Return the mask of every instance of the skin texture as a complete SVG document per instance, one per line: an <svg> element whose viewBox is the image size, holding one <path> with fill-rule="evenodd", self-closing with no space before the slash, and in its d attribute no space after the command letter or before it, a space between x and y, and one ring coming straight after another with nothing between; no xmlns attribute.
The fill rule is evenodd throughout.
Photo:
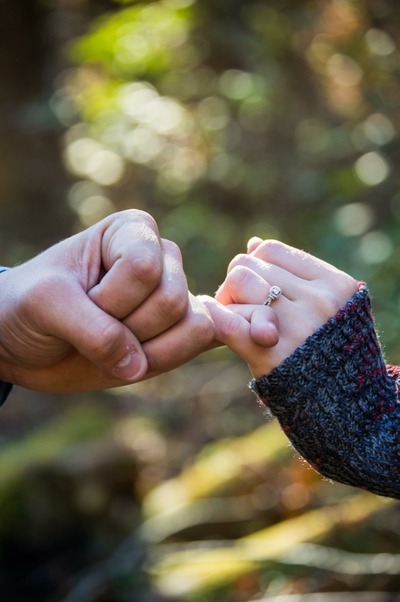
<svg viewBox="0 0 400 602"><path fill-rule="evenodd" d="M257 378L269 373L291 354L301 344L342 307L357 290L357 281L350 276L321 260L278 241L262 239L255 237L248 242L248 252L235 257L229 265L226 278L216 294L216 298L202 297L214 321L216 340L227 345L248 363L252 375ZM283 291L281 296L268 307L263 306L272 285L278 285Z"/></svg>
<svg viewBox="0 0 400 602"><path fill-rule="evenodd" d="M153 218L143 211L131 210L111 215L92 227L52 247L26 263L1 274L0 301L0 379L37 390L67 392L101 389L140 381L185 363L209 347L214 339L213 323L202 302L189 293L178 247L170 241L161 238Z"/></svg>

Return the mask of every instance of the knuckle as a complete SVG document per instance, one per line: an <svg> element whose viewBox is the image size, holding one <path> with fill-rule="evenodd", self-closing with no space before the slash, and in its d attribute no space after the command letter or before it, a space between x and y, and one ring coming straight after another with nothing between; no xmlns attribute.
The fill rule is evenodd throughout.
<svg viewBox="0 0 400 602"><path fill-rule="evenodd" d="M286 245L280 241L273 239L269 239L263 241L259 246L256 251L256 257L261 255L266 258L271 258L275 257L280 254L286 249Z"/></svg>
<svg viewBox="0 0 400 602"><path fill-rule="evenodd" d="M167 289L163 292L162 297L161 306L163 313L167 315L174 323L184 317L186 313L188 306L188 295L187 291L182 289L175 288L173 289Z"/></svg>
<svg viewBox="0 0 400 602"><path fill-rule="evenodd" d="M320 321L322 322L336 314L339 309L341 304L336 290L323 287L313 287L312 298L310 301L311 306L315 308L315 315L319 317Z"/></svg>
<svg viewBox="0 0 400 602"><path fill-rule="evenodd" d="M191 331L193 336L200 346L202 346L212 342L214 338L215 330L213 321L211 317L206 310L202 311L195 312L193 318L191 326Z"/></svg>
<svg viewBox="0 0 400 602"><path fill-rule="evenodd" d="M158 233L158 227L156 222L154 218L147 212L140 209L127 209L116 214L116 216L126 221L142 222Z"/></svg>
<svg viewBox="0 0 400 602"><path fill-rule="evenodd" d="M158 226L156 221L153 216L146 212L142 210L136 210L138 213L140 220L143 222L152 229L158 233Z"/></svg>
<svg viewBox="0 0 400 602"><path fill-rule="evenodd" d="M328 292L325 297L325 303L327 310L330 314L330 316L334 315L339 309L345 305L352 295L349 289L345 287L341 288L339 282L337 288Z"/></svg>
<svg viewBox="0 0 400 602"><path fill-rule="evenodd" d="M160 281L162 274L163 268L161 259L149 250L148 250L133 258L125 258L120 260L122 261L129 262L128 271L131 275L131 279L133 282L138 281L149 286L149 287L154 288Z"/></svg>
<svg viewBox="0 0 400 602"><path fill-rule="evenodd" d="M181 263L182 263L182 254L180 248L175 242L168 239L162 239L162 243L163 243L165 249L177 260Z"/></svg>
<svg viewBox="0 0 400 602"><path fill-rule="evenodd" d="M91 344L90 355L96 363L104 363L111 362L115 359L119 349L120 337L121 332L120 325L116 322L101 318L91 325L91 331L96 331L96 338L90 337Z"/></svg>
<svg viewBox="0 0 400 602"><path fill-rule="evenodd" d="M324 303L325 309L325 318L328 318L336 314L337 312L340 308L340 303L338 298L337 295L333 294L326 294L322 300L321 298L321 303Z"/></svg>
<svg viewBox="0 0 400 602"><path fill-rule="evenodd" d="M243 253L236 255L230 262L228 268L228 273L232 271L235 267L246 264L248 259L248 255Z"/></svg>
<svg viewBox="0 0 400 602"><path fill-rule="evenodd" d="M337 290L341 300L346 301L351 297L358 288L358 284L356 280L351 276L342 272L341 272L339 277L337 279Z"/></svg>
<svg viewBox="0 0 400 602"><path fill-rule="evenodd" d="M241 287L245 285L248 280L250 273L248 268L242 265L238 265L233 268L228 277L230 284L236 287Z"/></svg>
<svg viewBox="0 0 400 602"><path fill-rule="evenodd" d="M239 326L237 318L235 314L231 314L230 316L226 316L219 328L220 333L227 341L234 339L238 335L239 331Z"/></svg>

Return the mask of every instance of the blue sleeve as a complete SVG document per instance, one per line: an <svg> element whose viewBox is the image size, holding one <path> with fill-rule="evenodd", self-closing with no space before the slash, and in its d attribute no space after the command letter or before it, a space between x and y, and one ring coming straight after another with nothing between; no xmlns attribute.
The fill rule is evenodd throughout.
<svg viewBox="0 0 400 602"><path fill-rule="evenodd" d="M7 397L10 392L12 388L12 384L2 381L0 381L0 406L6 401Z"/></svg>
<svg viewBox="0 0 400 602"><path fill-rule="evenodd" d="M0 381L0 406L6 401L7 397L10 392L12 388L12 384L2 381ZM0 273L1 273L7 270L9 268L3 267L5 266L0 266Z"/></svg>

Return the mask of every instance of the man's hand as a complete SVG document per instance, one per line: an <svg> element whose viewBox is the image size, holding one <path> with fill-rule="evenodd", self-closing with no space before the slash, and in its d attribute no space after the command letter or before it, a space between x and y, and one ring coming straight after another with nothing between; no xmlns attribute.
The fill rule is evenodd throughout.
<svg viewBox="0 0 400 602"><path fill-rule="evenodd" d="M142 211L130 210L109 216L94 226L52 247L28 262L0 275L0 379L38 390L59 391L75 391L103 388L139 381L152 375L170 369L203 351L213 338L212 321L203 306L189 295L179 250L174 243L161 239L153 218Z"/></svg>

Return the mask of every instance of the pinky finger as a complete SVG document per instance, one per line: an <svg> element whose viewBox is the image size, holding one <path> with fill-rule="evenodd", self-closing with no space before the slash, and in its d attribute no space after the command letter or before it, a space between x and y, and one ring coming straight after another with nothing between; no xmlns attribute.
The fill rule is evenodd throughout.
<svg viewBox="0 0 400 602"><path fill-rule="evenodd" d="M247 361L248 357L251 353L252 343L249 321L238 313L232 311L228 307L223 305L211 297L205 296L199 296L200 301L205 305L214 323L214 336L217 341L228 346L241 357Z"/></svg>
<svg viewBox="0 0 400 602"><path fill-rule="evenodd" d="M246 305L236 305L224 306L212 298L203 296L201 299L206 306L214 322L215 334L215 338L220 342L228 346L243 359L249 363L254 359L254 355L260 352L260 347L264 348L274 346L278 341L278 330L275 322L268 319L268 314L272 311L265 307Z"/></svg>
<svg viewBox="0 0 400 602"><path fill-rule="evenodd" d="M250 319L250 329L252 340L257 344L264 347L273 347L279 342L278 319L275 312L266 307L255 306L257 307L252 311Z"/></svg>
<svg viewBox="0 0 400 602"><path fill-rule="evenodd" d="M250 323L250 335L254 344L264 347L274 347L279 341L278 319L276 313L268 307L260 305L242 304L233 304L226 306L232 312L241 316Z"/></svg>

